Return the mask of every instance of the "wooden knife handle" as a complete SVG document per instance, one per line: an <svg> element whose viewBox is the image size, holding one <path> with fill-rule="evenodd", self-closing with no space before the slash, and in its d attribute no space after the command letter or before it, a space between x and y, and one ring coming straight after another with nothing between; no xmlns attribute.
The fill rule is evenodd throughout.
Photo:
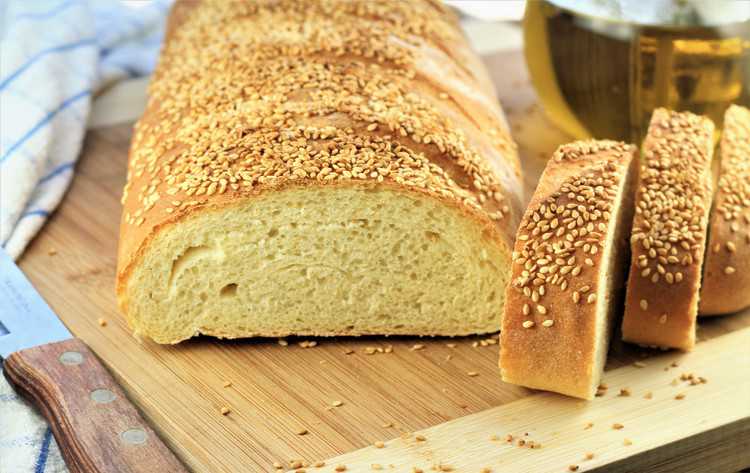
<svg viewBox="0 0 750 473"><path fill-rule="evenodd" d="M186 472L185 468L147 424L93 352L79 338L31 348L11 354L4 362L4 374L18 392L37 406L49 423L69 469L74 473L115 473L128 472L161 473Z"/></svg>

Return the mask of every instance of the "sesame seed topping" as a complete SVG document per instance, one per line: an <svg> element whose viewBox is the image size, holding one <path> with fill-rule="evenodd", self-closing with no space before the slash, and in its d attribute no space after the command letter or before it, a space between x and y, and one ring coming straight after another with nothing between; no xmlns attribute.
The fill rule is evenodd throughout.
<svg viewBox="0 0 750 473"><path fill-rule="evenodd" d="M648 301L645 299L641 299L640 302L640 308L645 311L648 309Z"/></svg>
<svg viewBox="0 0 750 473"><path fill-rule="evenodd" d="M554 320L550 319L547 319L543 321L542 325L545 327L552 327L554 324Z"/></svg>
<svg viewBox="0 0 750 473"><path fill-rule="evenodd" d="M523 328L528 329L534 327L535 323L536 322L529 320L527 320L522 323Z"/></svg>
<svg viewBox="0 0 750 473"><path fill-rule="evenodd" d="M420 91L416 51L464 41L461 33L445 10L430 2L309 2L284 1L278 2L197 2L176 33L168 35L151 89L147 111L136 126L123 200L134 210L125 215L124 224L152 228L226 193L248 195L290 184L349 182L389 182L455 202L491 220L504 220L511 210L507 180L515 181L515 146L501 121L487 123L487 136L497 154L508 159L500 174L458 121L446 118L446 106L468 122L468 115L450 102L444 103L450 94ZM439 154L448 166L431 161L430 154Z"/></svg>
<svg viewBox="0 0 750 473"><path fill-rule="evenodd" d="M730 266L726 266L724 269L724 273L728 275L731 275L735 273L736 271L736 269L734 267Z"/></svg>

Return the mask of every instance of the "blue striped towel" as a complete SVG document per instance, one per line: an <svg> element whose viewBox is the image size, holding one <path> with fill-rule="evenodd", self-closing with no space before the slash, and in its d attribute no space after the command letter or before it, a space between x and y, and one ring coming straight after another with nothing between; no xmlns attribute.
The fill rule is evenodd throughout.
<svg viewBox="0 0 750 473"><path fill-rule="evenodd" d="M85 132L92 99L99 91L119 80L148 74L153 70L163 34L163 22L172 0L0 0L0 243L12 257L17 258L59 203L71 181ZM31 410L11 389L0 375L0 473L46 473L67 471L48 427L36 412Z"/></svg>

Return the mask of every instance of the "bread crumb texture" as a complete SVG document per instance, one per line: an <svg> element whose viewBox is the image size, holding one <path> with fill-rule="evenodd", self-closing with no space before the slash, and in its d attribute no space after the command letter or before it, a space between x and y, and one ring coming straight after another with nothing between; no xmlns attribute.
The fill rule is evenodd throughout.
<svg viewBox="0 0 750 473"><path fill-rule="evenodd" d="M521 184L516 151L486 76L461 34L453 14L436 2L318 0L314 1L236 2L178 2L173 10L161 59L151 84L147 111L135 128L123 198L124 206L118 274L118 301L136 332L162 343L174 343L200 333L223 337L386 333L460 335L498 330L512 238L519 215Z"/></svg>

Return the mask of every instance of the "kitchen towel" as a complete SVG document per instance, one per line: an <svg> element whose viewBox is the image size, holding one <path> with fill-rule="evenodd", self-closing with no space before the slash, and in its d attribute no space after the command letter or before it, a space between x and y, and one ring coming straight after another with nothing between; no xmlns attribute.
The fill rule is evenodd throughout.
<svg viewBox="0 0 750 473"><path fill-rule="evenodd" d="M71 181L83 140L93 97L116 81L149 74L155 65L163 34L164 20L172 0L0 0L0 243L13 258L18 258L26 246L58 205ZM67 471L50 429L41 417L13 392L4 377L0 376L0 473L47 473Z"/></svg>

